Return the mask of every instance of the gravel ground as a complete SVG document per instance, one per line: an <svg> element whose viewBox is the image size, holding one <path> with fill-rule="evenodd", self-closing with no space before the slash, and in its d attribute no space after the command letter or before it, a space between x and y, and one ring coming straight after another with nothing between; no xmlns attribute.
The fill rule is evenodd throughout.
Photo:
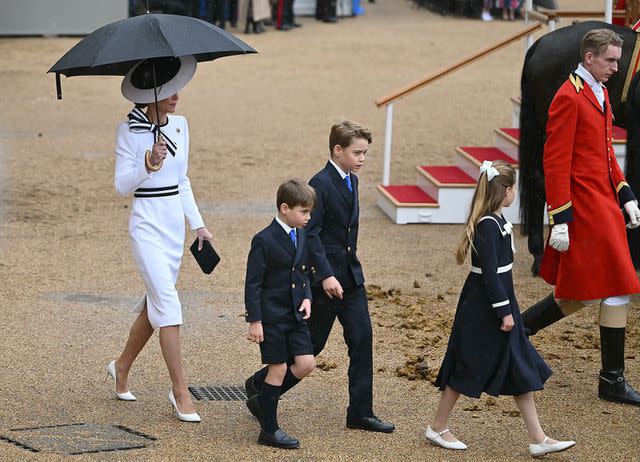
<svg viewBox="0 0 640 462"><path fill-rule="evenodd" d="M159 438L150 449L76 456L78 460L491 460L528 460L524 426L511 398L460 399L450 425L471 448L458 454L427 445L422 434L438 403L438 391L430 384L443 356L457 297L468 269L454 265L452 251L462 226L393 225L375 205L375 187L381 179L384 112L373 105L373 100L520 28L523 24L440 17L399 0L366 4L367 16L330 25L303 18L304 29L245 37L261 54L201 64L192 83L182 92L178 110L189 118L192 145L190 176L197 199L224 261L213 275L205 277L188 254L185 258L179 283L184 307L183 349L188 380L193 385L242 385L245 377L259 365L259 350L245 340L242 297L245 263L251 237L271 220L276 185L287 175L308 178L324 165L329 125L346 116L371 127L375 136L366 168L361 172L361 224L360 251L370 292L375 344L375 410L379 416L397 423L395 434L381 435L345 429L346 351L338 324L315 372L281 401L281 426L302 440L302 449L290 452L257 446L258 427L241 402L208 402L195 405L205 421L198 425L181 424L172 416L165 396L170 384L155 335L140 357L131 375L131 388L140 399L135 404L115 401L111 383L103 384L104 366L120 352L133 317L128 308L140 294L143 286L133 264L126 231L130 200L117 196L112 188L114 129L130 108L119 94L119 78L75 78L63 80L64 101L55 101L54 78L44 73L77 39L69 38L0 39L2 102L0 117L0 301L2 368L0 379L0 436L16 428L84 422L123 425ZM510 96L517 94L524 46L515 44L395 104L392 181L413 182L415 164L453 162L455 146L492 144L492 128L510 125ZM536 396L544 428L554 437L575 439L579 446L550 460L638 460L639 410L596 399L599 358L596 312L591 308L553 326L533 339L555 371L545 391ZM514 272L520 305L526 307L549 293L550 287L530 275L525 239L517 238L518 253ZM627 377L640 388L640 321L637 302L630 311L627 350ZM0 460L43 458L0 440ZM602 8L600 0L565 0L563 8ZM65 457L46 452L46 461Z"/></svg>

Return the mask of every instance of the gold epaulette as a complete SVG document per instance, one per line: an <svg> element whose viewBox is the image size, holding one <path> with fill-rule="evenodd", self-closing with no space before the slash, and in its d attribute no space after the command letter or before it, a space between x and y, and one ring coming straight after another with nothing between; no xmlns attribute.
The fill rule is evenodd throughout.
<svg viewBox="0 0 640 462"><path fill-rule="evenodd" d="M579 93L584 87L583 81L582 80L578 75L570 74L569 77L570 82L572 83L575 88L577 93Z"/></svg>

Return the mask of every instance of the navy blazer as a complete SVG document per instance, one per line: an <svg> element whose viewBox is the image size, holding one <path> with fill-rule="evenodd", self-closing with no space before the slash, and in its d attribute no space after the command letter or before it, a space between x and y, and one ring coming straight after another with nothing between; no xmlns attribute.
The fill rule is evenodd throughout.
<svg viewBox="0 0 640 462"><path fill-rule="evenodd" d="M297 228L297 248L279 223L274 219L270 225L254 236L248 258L245 285L245 318L247 322L260 321L267 323L279 322L293 319L302 320L304 312L297 311L305 298L312 299L308 273L309 269L308 255L305 249L305 232L302 228Z"/></svg>
<svg viewBox="0 0 640 462"><path fill-rule="evenodd" d="M312 262L312 276L315 284L319 284L323 280L331 276L335 276L343 288L350 288L364 284L364 278L361 264L356 255L357 247L359 212L358 189L358 177L351 172L351 179L353 192L349 191L345 181L331 163L327 162L325 168L316 174L308 183L316 190L317 200L315 208L311 213L311 218L306 228L310 258Z"/></svg>

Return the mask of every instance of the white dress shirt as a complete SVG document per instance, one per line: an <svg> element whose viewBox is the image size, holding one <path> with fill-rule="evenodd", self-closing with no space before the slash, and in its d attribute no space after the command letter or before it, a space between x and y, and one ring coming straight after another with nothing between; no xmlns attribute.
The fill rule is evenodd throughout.
<svg viewBox="0 0 640 462"><path fill-rule="evenodd" d="M594 93L602 109L604 110L604 100L605 98L604 93L603 84L597 81L596 80L589 71L587 71L580 63L575 72L578 75L589 85L591 89Z"/></svg>
<svg viewBox="0 0 640 462"><path fill-rule="evenodd" d="M284 230L289 237L290 234L290 232L292 229L296 230L295 229L289 226L277 216L276 215L275 219L280 225ZM296 238L297 236L297 230L296 232Z"/></svg>
<svg viewBox="0 0 640 462"><path fill-rule="evenodd" d="M335 168L338 172L343 180L344 180L349 173L345 173L330 157L329 161Z"/></svg>

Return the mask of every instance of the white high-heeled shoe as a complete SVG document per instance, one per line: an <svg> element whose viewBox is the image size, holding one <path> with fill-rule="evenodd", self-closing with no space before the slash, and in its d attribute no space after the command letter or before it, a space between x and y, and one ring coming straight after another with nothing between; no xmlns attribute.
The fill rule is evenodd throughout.
<svg viewBox="0 0 640 462"><path fill-rule="evenodd" d="M531 456L536 457L540 457L552 453L564 451L576 445L575 441L559 441L555 443L547 443L548 437L545 436L544 440L540 443L534 444L529 444L529 451Z"/></svg>
<svg viewBox="0 0 640 462"><path fill-rule="evenodd" d="M124 401L135 401L138 399L129 391L122 393L118 393L116 389L115 395L116 393L117 398ZM109 375L117 384L116 380L115 361L110 362L106 367L107 376L105 379L105 383Z"/></svg>
<svg viewBox="0 0 640 462"><path fill-rule="evenodd" d="M447 441L442 438L443 433L450 432L449 428L439 432L432 430L430 426L428 426L425 435L428 440L434 444L447 449L460 450L466 450L468 446L459 440L453 442Z"/></svg>
<svg viewBox="0 0 640 462"><path fill-rule="evenodd" d="M202 420L198 413L194 412L195 413L185 414L181 413L177 405L172 389L168 393L168 398L174 409L177 417L180 421L198 423Z"/></svg>

